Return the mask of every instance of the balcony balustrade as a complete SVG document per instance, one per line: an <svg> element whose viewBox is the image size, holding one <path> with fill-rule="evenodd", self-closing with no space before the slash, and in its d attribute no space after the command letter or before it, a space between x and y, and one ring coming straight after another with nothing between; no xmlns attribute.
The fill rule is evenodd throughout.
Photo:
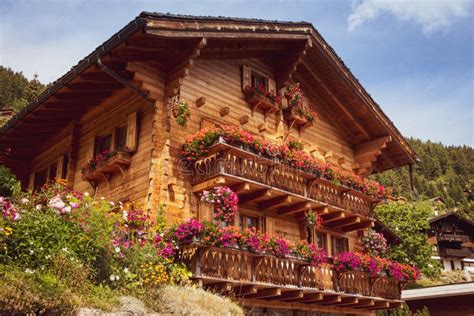
<svg viewBox="0 0 474 316"><path fill-rule="evenodd" d="M373 309L394 308L401 305L400 296L404 284L386 275L372 276L362 271L336 272L329 263L315 267L304 261L287 258L278 258L274 256L258 254L231 248L203 247L191 245L184 248L182 256L185 263L193 274L193 278L198 281L205 287L219 290L223 293L245 299L259 299L285 301L294 303L331 305Z"/></svg>
<svg viewBox="0 0 474 316"><path fill-rule="evenodd" d="M267 209L272 208L281 215L288 215L302 212L309 207L328 212L344 212L333 224L346 231L367 228L373 225L370 218L373 210L378 200L368 195L341 185L336 185L326 180L298 169L251 152L245 149L232 146L221 140L209 148L207 156L195 162L192 181L194 192L199 192L217 185L224 184L238 191L240 204L253 203L258 207Z"/></svg>
<svg viewBox="0 0 474 316"><path fill-rule="evenodd" d="M443 257L452 257L463 258L469 256L471 253L472 252L468 249L457 249L445 248L441 248L439 251L440 256Z"/></svg>
<svg viewBox="0 0 474 316"><path fill-rule="evenodd" d="M438 240L443 241L452 241L465 242L469 242L469 236L465 235L449 234L442 234L438 235Z"/></svg>

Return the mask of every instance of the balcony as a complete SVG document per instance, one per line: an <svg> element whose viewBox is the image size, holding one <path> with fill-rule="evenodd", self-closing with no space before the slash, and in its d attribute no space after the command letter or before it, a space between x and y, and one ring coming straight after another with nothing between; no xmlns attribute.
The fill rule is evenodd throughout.
<svg viewBox="0 0 474 316"><path fill-rule="evenodd" d="M469 236L465 235L449 234L442 234L438 235L438 240L441 241L450 241L465 242L469 242Z"/></svg>
<svg viewBox="0 0 474 316"><path fill-rule="evenodd" d="M341 185L337 185L316 176L273 160L260 156L242 148L238 148L227 144L221 139L217 143L210 147L207 156L195 162L193 172L193 192L197 193L218 185L227 185L239 194L239 204L253 207L258 209L273 210L280 215L290 215L301 216L305 210L311 208L316 210L322 217L326 226L340 229L345 232L367 228L374 226L371 217L372 211L378 201L370 196L350 188Z"/></svg>
<svg viewBox="0 0 474 316"><path fill-rule="evenodd" d="M290 303L294 306L308 306L308 304L316 304L320 306L330 305L337 309L343 307L340 312L347 312L346 308L350 308L355 311L361 308L374 310L378 309L397 308L401 306L401 290L405 285L388 276L370 276L367 272L358 271L336 272L328 263L318 267L311 266L307 262L294 259L285 259L267 255L263 255L235 249L211 247L187 246L183 251L183 260L193 274L193 278L206 288L212 289L231 296L248 301L262 300L283 303Z"/></svg>
<svg viewBox="0 0 474 316"><path fill-rule="evenodd" d="M439 255L442 257L448 257L463 258L469 256L471 253L472 252L468 249L459 249L443 248L439 250Z"/></svg>

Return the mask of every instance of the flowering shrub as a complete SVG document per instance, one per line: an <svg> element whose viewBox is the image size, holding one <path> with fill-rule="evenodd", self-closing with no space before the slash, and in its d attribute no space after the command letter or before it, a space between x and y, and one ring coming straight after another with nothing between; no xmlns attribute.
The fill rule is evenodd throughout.
<svg viewBox="0 0 474 316"><path fill-rule="evenodd" d="M178 225L173 235L177 240L180 245L185 245L190 244L194 241L199 239L204 229L204 225L196 219L191 219L186 222Z"/></svg>
<svg viewBox="0 0 474 316"><path fill-rule="evenodd" d="M255 87L247 86L244 88L244 92L246 95L250 95L255 93L259 95L263 96L270 100L270 101L276 105L281 106L281 98L277 93L269 91L267 91L263 85L259 85Z"/></svg>
<svg viewBox="0 0 474 316"><path fill-rule="evenodd" d="M382 272L386 273L394 278L398 281L414 282L421 276L417 268L409 265L399 263L395 261L387 259L360 253L344 252L346 253L339 254L334 260L334 266L336 270L340 272L342 271L359 270L368 272L373 275L376 275Z"/></svg>
<svg viewBox="0 0 474 316"><path fill-rule="evenodd" d="M364 247L367 252L373 255L378 256L385 256L387 253L388 248L387 241L383 235L372 230L368 230L364 237L362 238L362 242Z"/></svg>
<svg viewBox="0 0 474 316"><path fill-rule="evenodd" d="M212 204L214 204L215 217L217 221L233 222L236 213L238 209L238 197L236 193L232 191L229 187L223 186L218 186L208 191L206 189L201 195L201 201Z"/></svg>
<svg viewBox="0 0 474 316"><path fill-rule="evenodd" d="M342 185L378 198L386 198L386 191L384 187L375 181L363 178L351 172L335 167L328 163L323 162L313 157L304 151L298 148L298 146L290 148L288 144L276 144L267 140L263 140L247 132L236 127L228 126L223 126L209 129L204 129L193 135L187 138L182 147L182 156L189 161L195 161L205 156L211 146L217 142L221 136L228 145L239 146L248 151L280 162L304 171L315 176L320 177L338 185Z"/></svg>
<svg viewBox="0 0 474 316"><path fill-rule="evenodd" d="M2 216L6 219L10 221L16 221L20 219L20 214L11 201L10 201L3 197L0 197L0 209L2 212Z"/></svg>

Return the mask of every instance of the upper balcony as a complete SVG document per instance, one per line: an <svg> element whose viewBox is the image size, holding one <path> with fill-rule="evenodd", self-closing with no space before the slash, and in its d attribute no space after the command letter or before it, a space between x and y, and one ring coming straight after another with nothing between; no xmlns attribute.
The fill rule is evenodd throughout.
<svg viewBox="0 0 474 316"><path fill-rule="evenodd" d="M237 249L190 245L183 250L183 260L193 274L193 278L203 286L243 300L244 304L262 300L302 307L314 305L323 306L332 306L333 312L338 311L342 313L357 314L361 308L370 310L396 308L401 306L401 291L405 284L397 281L393 278L383 274L374 276L362 271L352 271L338 272L328 263L316 267L303 260L287 258L279 258L274 256L244 251Z"/></svg>
<svg viewBox="0 0 474 316"><path fill-rule="evenodd" d="M265 157L244 146L238 147L227 143L221 136L208 150L205 156L195 161L193 169L192 186L195 193L211 188L217 185L227 185L239 194L239 204L277 212L280 215L288 215L301 216L305 210L312 208L320 214L326 227L338 228L344 231L352 231L372 227L373 223L371 219L372 211L379 200L350 187L335 184L318 176L273 159Z"/></svg>

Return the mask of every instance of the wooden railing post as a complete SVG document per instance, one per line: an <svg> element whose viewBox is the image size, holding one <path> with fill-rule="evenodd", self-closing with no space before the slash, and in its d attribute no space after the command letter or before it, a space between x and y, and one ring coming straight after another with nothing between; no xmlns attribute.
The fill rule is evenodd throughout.
<svg viewBox="0 0 474 316"><path fill-rule="evenodd" d="M338 273L335 268L333 268L331 269L332 273L332 278L334 291L339 292L340 290L339 281L339 277Z"/></svg>

